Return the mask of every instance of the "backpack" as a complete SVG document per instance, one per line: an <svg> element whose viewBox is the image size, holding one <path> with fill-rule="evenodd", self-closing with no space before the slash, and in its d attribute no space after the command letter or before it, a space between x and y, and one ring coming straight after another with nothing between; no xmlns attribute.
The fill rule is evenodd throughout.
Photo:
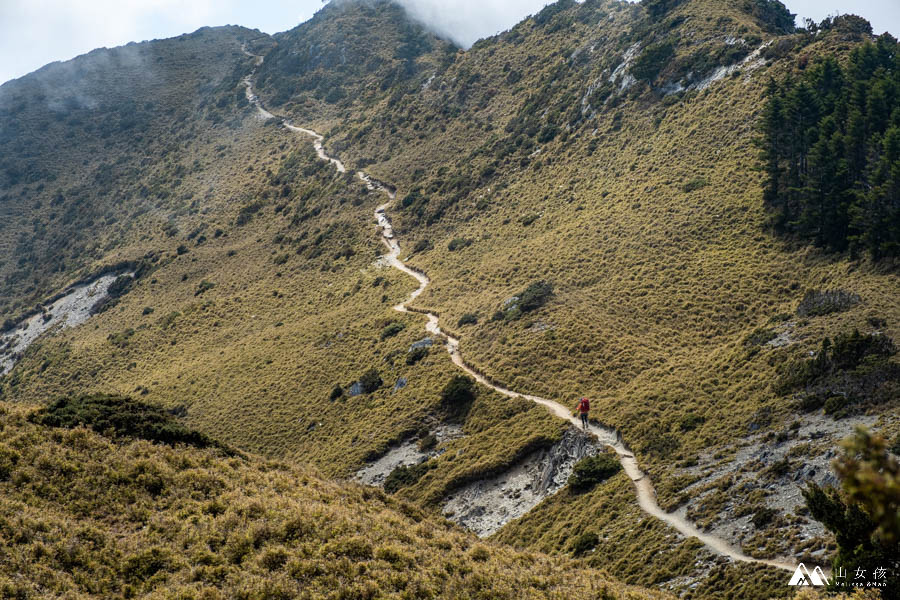
<svg viewBox="0 0 900 600"><path fill-rule="evenodd" d="M590 404L588 399L583 397L580 401L578 408L580 412L588 412L590 408Z"/></svg>

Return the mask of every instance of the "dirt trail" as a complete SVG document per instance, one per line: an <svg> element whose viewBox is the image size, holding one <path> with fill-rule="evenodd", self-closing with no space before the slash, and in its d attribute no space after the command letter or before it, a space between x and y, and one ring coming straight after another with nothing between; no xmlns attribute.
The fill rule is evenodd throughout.
<svg viewBox="0 0 900 600"><path fill-rule="evenodd" d="M438 316L430 312L410 309L408 305L421 295L430 283L429 277L424 273L408 266L399 258L401 251L400 245L394 237L387 211L393 204L397 194L389 186L372 178L361 170L356 174L372 190L377 190L386 194L390 200L376 208L375 218L381 229L383 243L387 246L388 252L383 258L388 265L411 276L419 282L419 287L411 293L407 300L392 308L401 313L416 312L427 316L426 331L446 340L446 347L454 364L481 384L511 398L523 398L544 406L553 414L581 428L580 419L575 416L572 409L552 400L510 390L492 382L464 361L459 349L459 340L441 330ZM641 470L633 453L627 446L617 430L602 425L590 424L590 431L599 441L614 450L626 473L634 483L640 508L645 512L663 521L687 537L694 537L715 553L742 562L764 564L792 572L796 566L786 561L752 558L724 540L701 531L682 516L664 511L657 502L657 496L649 477ZM255 67L253 72L244 79L248 99L266 119L280 118L283 126L289 130L312 137L319 158L332 163L341 174L347 171L341 160L326 155L323 145L323 136L314 131L292 125L286 119L274 116L264 108L261 102L252 90L252 78L256 71ZM256 67L262 64L264 57L257 57ZM246 54L255 57L243 48Z"/></svg>

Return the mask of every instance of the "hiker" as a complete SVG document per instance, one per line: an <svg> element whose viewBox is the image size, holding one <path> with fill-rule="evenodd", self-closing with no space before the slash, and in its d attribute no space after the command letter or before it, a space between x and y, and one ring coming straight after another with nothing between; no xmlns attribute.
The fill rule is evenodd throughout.
<svg viewBox="0 0 900 600"><path fill-rule="evenodd" d="M588 428L588 415L590 408L590 401L586 397L582 397L579 402L577 409L580 414L582 424L584 429L587 430Z"/></svg>

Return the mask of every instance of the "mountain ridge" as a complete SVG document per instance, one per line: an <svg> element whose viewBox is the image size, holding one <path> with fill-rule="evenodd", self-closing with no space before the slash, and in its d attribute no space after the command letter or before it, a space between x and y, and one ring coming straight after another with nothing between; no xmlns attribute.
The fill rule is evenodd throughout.
<svg viewBox="0 0 900 600"><path fill-rule="evenodd" d="M797 68L804 53L842 52L857 43L834 31L810 40L803 32L764 38L759 25L723 3L693 0L653 21L641 7L615 2L560 3L463 53L405 26L389 3L375 3L377 21L348 9L330 23L320 20L275 41L247 30L230 31L210 45L232 61L216 67L217 84L199 83L174 56L170 70L204 92L147 119L175 159L158 161L151 146L120 175L138 211L152 205L140 229L107 242L92 264L139 258L148 265L129 291L85 326L41 340L0 383L3 397L32 405L78 390L141 395L178 413L190 425L245 450L316 465L329 476L346 476L398 443L420 439L450 417L439 399L455 369L436 348L411 363L409 348L423 341L417 317L396 316L389 308L407 298L410 281L386 268L371 216L382 198L352 174L359 168L399 185L393 232L409 244L403 260L434 278L415 306L433 309L462 338L462 350L493 382L566 402L586 393L594 398L595 410L626 436L659 493L659 504L727 537L752 557L801 556L832 544L826 532L809 524L786 491L806 460L823 462L841 435L831 416L799 410L790 397L774 392L780 369L853 327L895 336L896 274L769 236L752 142L767 77ZM732 567L641 515L627 481L614 478L584 495L560 493L498 532L497 541L568 554L574 536L599 532L597 550L581 560L598 567L613 563L624 581L685 590L713 567L727 580L753 572L760 585L742 594L785 593L777 573ZM457 483L508 471L527 448L554 444L563 434L562 424L538 408L479 387L461 431L398 496L434 511ZM240 48L256 44L267 55L258 71L259 95L267 105L288 91L276 110L295 124L323 131L326 152L353 167L344 175L319 161L310 143L259 118L242 82L254 65ZM370 79L335 62L290 62L315 36L339 60L342 46L337 18L380 63ZM794 316L806 293L844 287L863 300L825 315ZM8 283L5 315L33 304L50 282L22 284L30 275ZM890 401L844 418L843 426L869 419L888 437L899 427ZM6 188L25 200L53 204L53 183L40 178ZM513 300L547 279L553 292L524 310ZM666 92L671 81L692 85L723 69L727 72L704 88ZM433 43L431 50L395 56L403 41ZM372 373L379 379L375 390L352 396L348 391ZM652 546L655 558L639 566L622 557ZM54 281L73 276L78 257L71 257ZM749 470L729 458L746 452L755 456ZM107 135L116 144L131 137L128 128ZM753 69L740 61L763 47ZM775 537L761 516L767 514L781 528ZM697 597L724 593L710 582ZM104 108L74 110L93 119ZM102 231L103 224L84 222L83 231ZM26 229L6 226L9 241ZM728 497L738 484L746 497ZM102 206L85 194L82 205ZM8 128L4 139L22 143ZM726 530L730 520L746 530Z"/></svg>

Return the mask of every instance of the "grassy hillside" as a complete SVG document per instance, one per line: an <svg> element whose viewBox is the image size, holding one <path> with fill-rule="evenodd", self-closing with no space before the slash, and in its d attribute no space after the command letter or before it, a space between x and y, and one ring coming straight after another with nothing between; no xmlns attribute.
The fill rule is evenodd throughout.
<svg viewBox="0 0 900 600"><path fill-rule="evenodd" d="M336 177L333 168L317 160L307 140L277 129L250 125L235 150L250 157L248 172L240 168L218 184L253 194L247 205L209 213L203 219L223 223L218 236L207 226L202 229L206 241L193 240L159 256L149 272L139 279L114 307L93 318L86 327L63 332L31 350L3 388L6 397L35 402L73 390L141 394L180 412L188 422L242 448L313 463L333 475L343 475L370 456L381 454L391 442L437 423L440 389L455 370L438 348L413 366L406 363L407 348L425 335L413 318L395 318L390 308L408 294L410 281L375 262L378 247L368 223L379 199L350 177ZM527 404L497 417L489 408L482 428L522 411L534 414L514 433L524 447L538 437L557 440L562 428L540 410ZM384 384L368 395L331 397L335 385L347 389L370 368L377 369ZM405 327L390 337L383 331L393 322ZM479 401L488 406L497 400L485 391ZM392 390L401 377L407 380L405 388ZM283 150L270 157L271 148Z"/></svg>
<svg viewBox="0 0 900 600"><path fill-rule="evenodd" d="M141 275L116 303L81 327L44 338L0 384L3 400L33 406L75 393L116 393L138 397L169 409L184 423L241 450L312 467L328 476L347 476L398 441L424 435L453 417L441 406L440 391L457 371L438 343L420 361L408 361L410 346L425 336L421 314L400 315L391 309L414 289L414 282L376 259L383 251L371 214L385 200L351 175L356 167L399 186L393 224L411 264L428 272L433 282L415 304L439 312L444 327L459 334L466 359L492 378L514 389L564 401L591 395L595 417L620 429L669 510L681 507L706 527L730 516L721 500L731 482L728 476L690 488L698 461L727 461L743 443L801 445L791 426L807 419L869 416L892 440L897 431L897 356L875 353L828 372L865 397L823 417L831 396L807 404L794 397L823 384L825 376L788 386L810 352L822 351L830 367L841 363L821 342L855 330L900 341L900 281L890 265L828 254L771 232L755 144L768 79L802 70L825 54L843 59L864 38L834 29L817 36L789 32L778 3L563 1L463 53L432 36L387 1L330 3L312 21L275 38L232 27L88 55L0 87L1 209L10 216L0 224L0 320L15 319L72 281L127 260ZM587 562L629 582L685 589L695 582L694 597L727 595L735 582L748 577L760 584L741 591L748 598L787 593L780 572L729 565L640 512L628 480L620 475L586 495L562 492L496 534L497 541L544 552L570 554L580 534L599 535ZM459 438L399 497L432 514L451 491L485 474L501 472L528 451L559 441L564 425L539 407L479 389ZM267 57L258 72L257 90L270 110L326 133L326 149L348 163L348 175L315 158L309 139L258 118L240 82L253 68L244 46ZM799 537L801 515L783 514L778 537L762 526L748 530L745 550L763 556L802 556L833 541ZM751 463L753 511L769 507L762 464ZM374 368L381 385L354 397L348 390ZM781 475L786 482L804 466L798 450ZM163 74L141 81L133 73L149 62ZM103 89L109 101L78 102L88 89ZM853 300L825 307L826 289ZM374 491L353 496L395 505ZM44 110L47 99L61 99L64 108ZM813 443L809 459L832 450ZM535 302L535 289L553 289Z"/></svg>
<svg viewBox="0 0 900 600"><path fill-rule="evenodd" d="M421 25L410 20L402 7L388 0L341 0L328 3L308 21L289 31L275 35L273 39L277 44L259 70L258 86L271 106L294 115L300 122L311 123L331 118L360 120L366 112L384 103L395 104L410 90L422 85L435 70L443 70L455 60L457 49L454 45L435 36Z"/></svg>
<svg viewBox="0 0 900 600"><path fill-rule="evenodd" d="M623 586L575 563L485 542L408 504L393 500L374 489L328 482L310 468L252 457L240 458L182 445L171 447L131 438L107 439L85 428L59 429L28 422L29 409L2 403L0 410L0 539L6 551L0 570L0 593L7 598L342 598L353 597L488 598L664 598L664 594Z"/></svg>
<svg viewBox="0 0 900 600"><path fill-rule="evenodd" d="M249 68L249 59L240 51L241 43L260 34L240 27L208 28L176 38L95 51L65 63L55 63L0 87L0 249L0 314L13 319L75 278L111 260L141 258L136 249L150 232L166 229L173 237L198 213L202 195L211 193L220 174L213 162L227 157L229 128L222 117L227 112L233 126L245 100L239 81ZM190 174L195 176L196 186L184 183ZM130 252L116 252L130 246Z"/></svg>
<svg viewBox="0 0 900 600"><path fill-rule="evenodd" d="M798 358L820 349L822 341L857 330L897 339L898 277L889 265L828 254L773 235L762 199L762 175L756 170L758 126L768 79L803 70L820 56L845 57L866 38L836 27L817 36L792 32L776 2L755 5L695 0L659 12L620 2L560 2L493 39L484 40L450 64L404 87L405 94L370 108L372 117L333 121L325 144L335 153L400 186L401 209L394 228L412 249L411 263L428 272L434 282L416 304L440 312L444 323L462 335L462 353L489 376L515 389L572 401L583 393L594 397L599 419L617 426L651 472L666 505L673 509L698 491L681 492L688 481L672 463L692 465L703 450L720 447L723 456L746 435L761 430L778 440L809 411L776 383ZM545 306L518 318L505 318L504 303L538 280L550 280L555 294ZM856 411L886 416L878 425L891 435L896 429L896 377L889 374L886 384L871 394ZM847 306L810 314L801 307L806 297L837 289L861 299ZM767 547L767 554L800 552L796 540ZM475 314L475 324L455 326L463 315ZM517 525L512 537L529 533ZM885 369L896 373L896 357ZM787 343L767 344L780 335Z"/></svg>

